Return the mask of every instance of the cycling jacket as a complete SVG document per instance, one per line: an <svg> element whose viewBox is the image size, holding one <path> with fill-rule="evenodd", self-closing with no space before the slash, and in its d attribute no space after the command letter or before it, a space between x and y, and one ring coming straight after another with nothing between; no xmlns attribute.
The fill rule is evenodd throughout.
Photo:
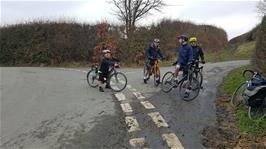
<svg viewBox="0 0 266 149"><path fill-rule="evenodd" d="M148 49L146 51L146 55L148 60L152 60L158 58L163 58L163 54L161 52L160 48L154 48L151 44Z"/></svg>
<svg viewBox="0 0 266 149"><path fill-rule="evenodd" d="M200 46L196 45L197 46L192 46L193 50L193 59L195 60L199 60L200 57L203 62L204 60L204 54L202 48Z"/></svg>
<svg viewBox="0 0 266 149"><path fill-rule="evenodd" d="M192 63L193 57L193 51L192 47L188 44L184 44L186 45L181 45L179 49L179 55L177 61L178 64L183 65L187 65L187 63Z"/></svg>
<svg viewBox="0 0 266 149"><path fill-rule="evenodd" d="M109 68L109 66L113 66L114 64L114 62L109 59L105 58L103 58L101 62L100 71L104 74L108 74Z"/></svg>

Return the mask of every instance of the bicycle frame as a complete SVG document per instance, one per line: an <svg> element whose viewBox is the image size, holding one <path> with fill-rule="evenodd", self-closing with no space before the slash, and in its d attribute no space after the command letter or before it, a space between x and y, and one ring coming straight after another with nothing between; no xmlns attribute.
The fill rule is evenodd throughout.
<svg viewBox="0 0 266 149"><path fill-rule="evenodd" d="M155 73L157 73L158 65L159 62L158 59L156 59L152 67L151 72L153 72L149 74L160 75Z"/></svg>

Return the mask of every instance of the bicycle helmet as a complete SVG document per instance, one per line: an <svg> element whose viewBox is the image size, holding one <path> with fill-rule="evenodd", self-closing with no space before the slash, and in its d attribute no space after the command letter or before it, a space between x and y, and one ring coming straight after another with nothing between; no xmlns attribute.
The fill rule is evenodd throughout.
<svg viewBox="0 0 266 149"><path fill-rule="evenodd" d="M193 36L189 38L189 42L191 43L195 42L193 43L197 42L197 38L194 36Z"/></svg>
<svg viewBox="0 0 266 149"><path fill-rule="evenodd" d="M183 39L184 42L188 42L188 36L184 35L181 35L176 38L181 39Z"/></svg>
<svg viewBox="0 0 266 149"><path fill-rule="evenodd" d="M106 50L102 50L102 52L103 54L110 53L112 52L108 49L104 49Z"/></svg>
<svg viewBox="0 0 266 149"><path fill-rule="evenodd" d="M153 40L153 42L158 43L160 43L160 39L156 38Z"/></svg>

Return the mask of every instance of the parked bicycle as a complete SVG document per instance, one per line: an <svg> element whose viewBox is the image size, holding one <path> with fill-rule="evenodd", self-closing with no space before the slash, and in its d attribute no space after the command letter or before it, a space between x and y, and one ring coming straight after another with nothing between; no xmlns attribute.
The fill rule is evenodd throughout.
<svg viewBox="0 0 266 149"><path fill-rule="evenodd" d="M246 80L245 82L241 83L239 87L235 90L231 99L231 105L235 107L239 107L239 106L243 105L248 107L248 115L251 120L253 120L262 119L266 117L266 82L258 72L255 72L251 70L245 70L242 74L242 75Z"/></svg>
<svg viewBox="0 0 266 149"><path fill-rule="evenodd" d="M149 70L147 70L147 66L145 64L144 69L144 71L143 72L146 79L145 78L144 82L148 80L149 80L151 75L154 75L154 85L157 86L160 84L160 70L158 66L159 61L158 59L154 59L154 62L150 70L150 72L146 72Z"/></svg>
<svg viewBox="0 0 266 149"><path fill-rule="evenodd" d="M181 98L185 101L190 101L196 98L199 94L200 89L200 85L199 81L195 78L193 70L195 69L195 66L191 64L187 66L189 67L188 68L187 73L183 73L183 77L179 80L174 79L174 72L169 71L165 73L162 79L162 91L166 93L170 92L173 88L177 88L179 85L179 94Z"/></svg>
<svg viewBox="0 0 266 149"><path fill-rule="evenodd" d="M119 72L115 69L121 67L116 67L112 66L110 69L109 74L107 78L105 78L106 82L111 88L112 90L116 92L120 92L120 91L124 90L127 85L127 80L126 75L121 72ZM87 74L87 81L90 86L94 88L96 88L98 85L99 74L101 73L98 69L98 65L94 65L96 64L92 65L88 73Z"/></svg>

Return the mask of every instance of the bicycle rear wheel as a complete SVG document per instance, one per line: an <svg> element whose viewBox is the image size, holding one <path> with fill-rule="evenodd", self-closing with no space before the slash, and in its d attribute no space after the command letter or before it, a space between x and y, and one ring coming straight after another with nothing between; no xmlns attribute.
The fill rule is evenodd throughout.
<svg viewBox="0 0 266 149"><path fill-rule="evenodd" d="M117 92L119 92L125 89L125 88L127 84L127 80L126 76L122 73L121 72L117 72L113 74L110 76L110 77L109 81L111 89Z"/></svg>
<svg viewBox="0 0 266 149"><path fill-rule="evenodd" d="M90 70L87 74L87 82L90 86L94 88L98 86L98 74L94 71L96 70Z"/></svg>
<svg viewBox="0 0 266 149"><path fill-rule="evenodd" d="M191 79L186 79L182 80L182 81L179 88L179 94L182 99L182 100L187 101L191 101L197 97L199 95L200 87L198 80L196 78L192 77Z"/></svg>
<svg viewBox="0 0 266 149"><path fill-rule="evenodd" d="M173 72L169 71L170 72L166 72L163 77L162 80L162 84L161 88L162 86L162 91L166 93L170 92L172 90L174 83L173 85L174 81L174 76Z"/></svg>
<svg viewBox="0 0 266 149"><path fill-rule="evenodd" d="M235 107L237 107L242 104L245 104L245 101L243 97L244 92L246 88L246 83L243 83L235 90L231 99L231 105Z"/></svg>

